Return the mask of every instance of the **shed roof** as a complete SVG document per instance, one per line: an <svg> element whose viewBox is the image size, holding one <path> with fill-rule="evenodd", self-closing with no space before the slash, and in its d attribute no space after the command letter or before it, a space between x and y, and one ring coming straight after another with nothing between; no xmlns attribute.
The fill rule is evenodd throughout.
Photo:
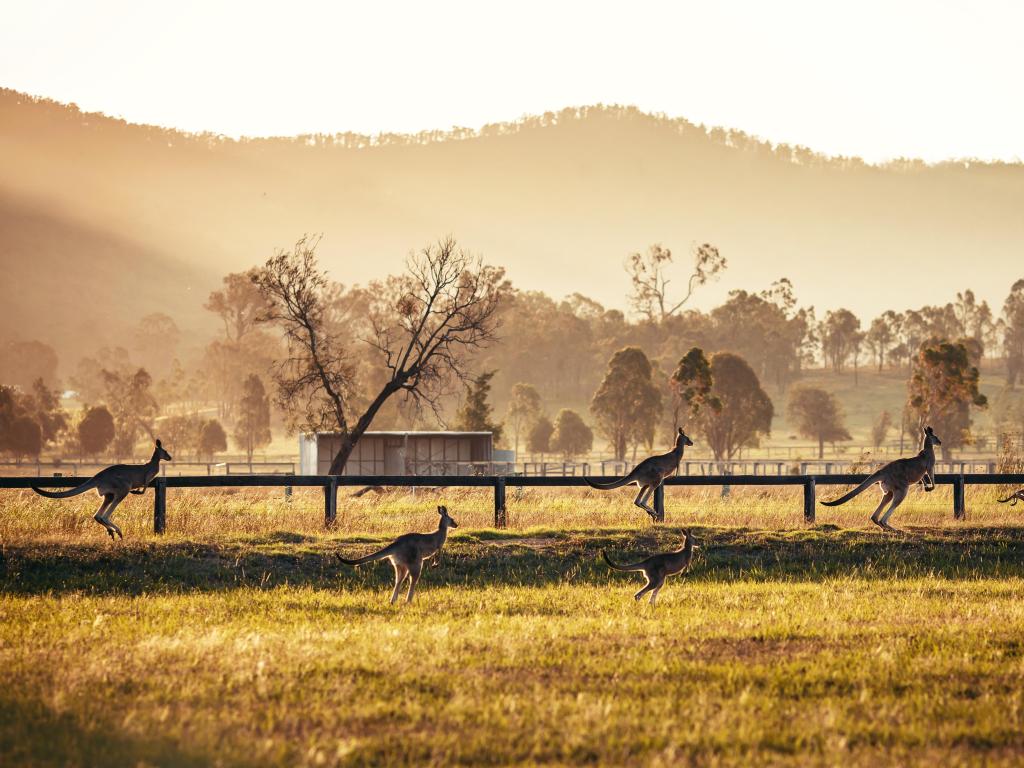
<svg viewBox="0 0 1024 768"><path fill-rule="evenodd" d="M492 431L419 431L414 430L410 431L366 431L363 436L398 437L486 437L493 436ZM316 436L338 436L339 432L316 432ZM309 436L312 433L301 433L305 436Z"/></svg>

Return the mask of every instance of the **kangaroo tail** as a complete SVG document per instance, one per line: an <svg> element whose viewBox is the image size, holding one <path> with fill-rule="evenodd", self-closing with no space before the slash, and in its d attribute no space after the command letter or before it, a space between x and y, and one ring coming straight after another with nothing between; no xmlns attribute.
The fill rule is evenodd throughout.
<svg viewBox="0 0 1024 768"><path fill-rule="evenodd" d="M619 488L636 481L632 472L621 478L605 483L596 482L585 476L583 478L590 487L601 490L609 490Z"/></svg>
<svg viewBox="0 0 1024 768"><path fill-rule="evenodd" d="M880 470L870 475L866 479L853 489L839 498L829 501L822 501L821 503L826 506L836 506L846 502L858 495L872 485L877 482L882 471Z"/></svg>
<svg viewBox="0 0 1024 768"><path fill-rule="evenodd" d="M998 503L1003 503L1010 502L1012 506L1016 505L1021 499L1024 499L1024 489L1018 491L1003 499L998 499Z"/></svg>
<svg viewBox="0 0 1024 768"><path fill-rule="evenodd" d="M81 485L77 487L63 491L49 491L33 486L32 490L38 494L47 498L58 499L72 497L88 491L97 486L96 478L92 478Z"/></svg>
<svg viewBox="0 0 1024 768"><path fill-rule="evenodd" d="M354 566L383 559L389 556L392 552L392 544L380 550L360 558L352 559L343 558L340 553L335 553L338 560L344 564Z"/></svg>
<svg viewBox="0 0 1024 768"><path fill-rule="evenodd" d="M603 558L608 565L612 568L619 571L629 572L639 570L638 564L623 565L617 564L610 559L606 552L602 549L601 553Z"/></svg>

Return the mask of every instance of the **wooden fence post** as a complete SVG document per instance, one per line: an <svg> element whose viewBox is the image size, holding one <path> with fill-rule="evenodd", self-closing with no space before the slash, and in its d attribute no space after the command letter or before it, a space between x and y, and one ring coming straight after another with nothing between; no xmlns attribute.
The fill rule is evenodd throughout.
<svg viewBox="0 0 1024 768"><path fill-rule="evenodd" d="M964 519L966 515L965 496L965 484L963 475L954 476L953 483L953 506L954 518L958 520Z"/></svg>
<svg viewBox="0 0 1024 768"><path fill-rule="evenodd" d="M506 481L505 477L496 477L494 480L494 524L496 528L507 528L506 496Z"/></svg>
<svg viewBox="0 0 1024 768"><path fill-rule="evenodd" d="M154 498L154 534L161 535L165 533L166 525L166 477L158 477L155 479Z"/></svg>
<svg viewBox="0 0 1024 768"><path fill-rule="evenodd" d="M660 484L655 489L653 497L653 504L656 514L656 522L663 523L665 520L665 491L664 484Z"/></svg>
<svg viewBox="0 0 1024 768"><path fill-rule="evenodd" d="M804 514L805 523L814 523L816 510L816 485L813 477L809 477L804 481L803 488Z"/></svg>
<svg viewBox="0 0 1024 768"><path fill-rule="evenodd" d="M330 476L323 486L324 490L325 527L329 529L333 528L336 522L337 506L337 476Z"/></svg>

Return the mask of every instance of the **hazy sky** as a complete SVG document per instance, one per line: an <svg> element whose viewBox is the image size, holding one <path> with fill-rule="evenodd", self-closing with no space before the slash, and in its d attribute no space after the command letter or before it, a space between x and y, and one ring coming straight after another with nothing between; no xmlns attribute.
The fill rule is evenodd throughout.
<svg viewBox="0 0 1024 768"><path fill-rule="evenodd" d="M1024 108L1020 79L1024 69L1024 2L713 2L631 3L563 2L328 2L246 3L127 0L4 0L0 13L0 85L141 122L236 135L401 131L480 125L571 105L621 103L705 123L738 128L771 140L802 144L832 154L858 154L874 161L900 155L936 160L951 157L1024 159Z"/></svg>

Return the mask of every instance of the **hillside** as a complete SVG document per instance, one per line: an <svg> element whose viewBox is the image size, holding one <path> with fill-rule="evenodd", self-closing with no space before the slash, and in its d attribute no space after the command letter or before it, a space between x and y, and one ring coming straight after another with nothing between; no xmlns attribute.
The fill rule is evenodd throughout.
<svg viewBox="0 0 1024 768"><path fill-rule="evenodd" d="M359 284L400 268L405 253L449 231L492 262L504 265L516 286L542 289L556 298L577 291L613 307L624 307L627 286L622 264L625 254L659 240L683 253L695 241L714 241L730 261L721 281L703 288L696 304L713 307L733 288L760 289L784 274L792 278L800 301L823 311L844 304L868 320L879 310L951 301L956 291L971 287L998 310L1011 282L1020 276L1019 258L1024 246L1024 166L971 164L868 166L855 160L829 159L793 147L773 147L744 135L643 114L628 108L585 108L470 131L370 138L351 135L233 140L136 125L10 91L0 91L0 255L8 279L0 291L0 326L3 337L37 337L57 348L65 372L81 353L118 338L147 311L167 311L186 332L211 327L201 303L223 273L252 266L309 230L325 233L320 255L336 280Z"/></svg>
<svg viewBox="0 0 1024 768"><path fill-rule="evenodd" d="M184 332L206 331L212 324L200 305L219 277L216 272L180 261L172 255L114 233L97 229L53 208L33 207L0 189L0 257L4 278L0 283L0 341L41 339L53 346L65 363L65 369L82 355L93 353L99 347L131 344L126 334L144 315L158 311L173 315Z"/></svg>

